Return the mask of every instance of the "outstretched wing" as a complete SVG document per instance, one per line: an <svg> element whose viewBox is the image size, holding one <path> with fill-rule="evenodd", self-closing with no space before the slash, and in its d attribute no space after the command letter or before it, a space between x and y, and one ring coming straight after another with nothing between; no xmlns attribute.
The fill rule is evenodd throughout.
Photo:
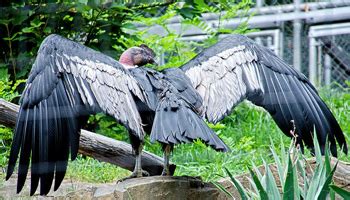
<svg viewBox="0 0 350 200"><path fill-rule="evenodd" d="M299 73L287 64L268 49L258 45L248 38L241 35L233 35L225 38L216 44L200 53L199 55L181 67L189 78L203 99L202 114L208 121L215 123L230 113L233 108L246 98L255 104L264 108L270 113L277 124L286 135L291 136L290 130L293 130L293 120L296 127L297 139L298 144L303 145L302 140L308 147L312 148L312 134L315 126L318 139L323 149L324 148L327 135L330 142L332 154L337 155L335 138L346 153L347 147L345 139L341 129L339 125L329 109L319 96L316 90L303 74Z"/></svg>
<svg viewBox="0 0 350 200"><path fill-rule="evenodd" d="M55 176L55 190L58 188L65 175L69 153L73 161L76 157L79 144L79 132L82 125L90 113L103 112L108 114L127 127L133 134L142 140L144 135L139 114L134 101L134 96L143 101L143 91L131 74L116 61L111 58L77 43L56 35L51 35L44 40L40 48L21 99L21 103L8 165L7 179L12 175L19 153L20 153L18 176L17 192L20 192L23 187L27 174L31 156L31 195L35 192L40 180L40 194L48 194Z"/></svg>

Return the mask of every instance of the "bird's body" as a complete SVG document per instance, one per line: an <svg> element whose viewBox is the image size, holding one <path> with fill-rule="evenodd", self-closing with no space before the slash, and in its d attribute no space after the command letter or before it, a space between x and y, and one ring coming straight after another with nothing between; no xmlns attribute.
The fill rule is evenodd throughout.
<svg viewBox="0 0 350 200"><path fill-rule="evenodd" d="M137 66L153 62L154 52L145 46L132 48L122 54L120 62L84 46L56 35L52 35L45 39L41 46L24 90L8 167L7 178L12 175L19 153L18 192L22 189L31 159L31 194L34 193L40 180L41 185L40 194L47 194L55 177L55 190L59 187L65 173L69 154L73 160L77 155L80 128L90 113L103 112L113 117L128 129L131 143L135 152L136 160L135 169L132 176L138 177L144 174L141 168L141 154L145 133L150 133L151 141L157 141L163 144L165 163L164 175L168 173L169 154L175 144L191 142L196 139L200 139L215 149L227 152L228 148L206 124L203 119L215 123L228 115L237 104L246 99L267 110L284 133L290 137L291 121L295 120L297 143L312 148L312 135L314 126L321 148L325 149L325 142L328 137L333 155L336 155L336 140L346 153L347 145L343 134L335 118L305 76L296 71L267 49L256 44L245 36L233 35L226 38L204 51L180 68L167 69L160 72L152 69Z"/></svg>

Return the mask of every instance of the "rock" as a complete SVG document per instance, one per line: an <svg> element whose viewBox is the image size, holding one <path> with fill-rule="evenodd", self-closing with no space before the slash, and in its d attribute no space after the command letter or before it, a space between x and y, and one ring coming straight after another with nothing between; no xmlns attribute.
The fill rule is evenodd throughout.
<svg viewBox="0 0 350 200"><path fill-rule="evenodd" d="M97 188L93 195L93 198L96 199L102 199L107 200L112 199L116 199L115 195L114 194L114 193L116 186L115 184L111 184L109 185L105 185Z"/></svg>
<svg viewBox="0 0 350 200"><path fill-rule="evenodd" d="M0 186L0 199L50 199L61 200L65 199L76 200L80 199L87 200L91 199L98 200L110 200L114 199L127 200L131 199L136 200L175 200L180 199L195 200L200 199L207 200L215 199L224 200L229 198L211 183L202 182L201 178L184 176L178 177L150 176L152 177L135 178L126 180L117 184L113 183L101 184L81 183L76 181L65 180L57 191L52 191L45 197L38 196L37 194L32 197L29 197L29 186L27 183L24 189L20 194L16 194L16 177L14 177Z"/></svg>
<svg viewBox="0 0 350 200"><path fill-rule="evenodd" d="M121 200L134 199L152 200L157 199L161 200L166 199L166 200L189 199L217 199L217 198L221 192L212 184L203 182L200 178L190 177L169 177L156 176L152 177L146 177L134 179L130 179L125 181L118 184L114 192L116 198Z"/></svg>

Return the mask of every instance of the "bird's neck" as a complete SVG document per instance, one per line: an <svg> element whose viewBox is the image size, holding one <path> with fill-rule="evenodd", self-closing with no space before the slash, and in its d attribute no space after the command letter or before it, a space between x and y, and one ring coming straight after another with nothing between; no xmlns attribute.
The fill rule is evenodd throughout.
<svg viewBox="0 0 350 200"><path fill-rule="evenodd" d="M119 61L124 67L128 69L133 68L137 67L136 66L134 63L132 56L130 53L130 52L127 51L123 53L120 57Z"/></svg>

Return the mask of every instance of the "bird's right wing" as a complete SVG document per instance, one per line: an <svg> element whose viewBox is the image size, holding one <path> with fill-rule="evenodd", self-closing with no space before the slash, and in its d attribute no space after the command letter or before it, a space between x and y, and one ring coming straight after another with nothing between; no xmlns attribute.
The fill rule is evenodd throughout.
<svg viewBox="0 0 350 200"><path fill-rule="evenodd" d="M322 152L324 150L327 137L330 142L331 151L333 155L337 155L336 140L346 153L347 151L347 146L344 135L340 127L335 118L325 103L321 99L316 90L303 74L298 72L268 49L255 43L255 42L243 35L230 35L202 52L196 57L181 67L181 68L191 80L193 86L203 98L203 104L201 108L202 115L210 122L217 122L230 113L235 106L245 99L249 100L255 104L264 108L270 113L276 123L285 134L291 137L293 133L297 138L297 143L302 146L304 144L311 148L313 147L313 133L315 128ZM292 121L296 127L295 133L291 132L294 129Z"/></svg>
<svg viewBox="0 0 350 200"><path fill-rule="evenodd" d="M55 190L58 188L65 174L69 155L71 153L71 159L75 159L78 151L79 141L79 132L83 121L86 121L87 116L92 113L101 112L109 114L126 127L142 141L144 134L141 121L134 99L138 98L144 102L143 91L131 74L120 64L112 58L57 35L51 35L45 39L41 45L21 99L21 104L10 154L6 179L10 177L14 170L19 153L20 154L18 174L17 192L21 191L25 182L31 158L31 195L35 192L40 180L40 194L48 194L54 177L55 177Z"/></svg>

